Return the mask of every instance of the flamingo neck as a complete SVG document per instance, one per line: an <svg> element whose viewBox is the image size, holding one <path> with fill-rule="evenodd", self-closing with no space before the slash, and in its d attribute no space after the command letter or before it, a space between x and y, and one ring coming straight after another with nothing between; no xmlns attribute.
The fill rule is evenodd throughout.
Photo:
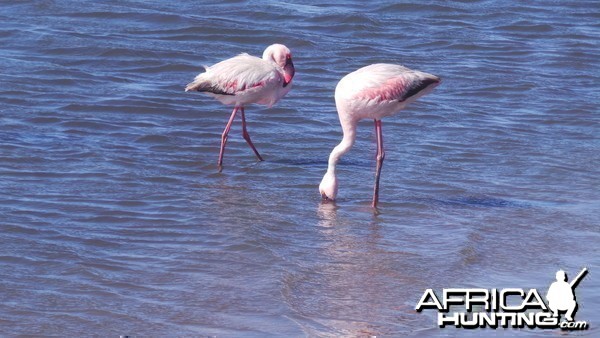
<svg viewBox="0 0 600 338"><path fill-rule="evenodd" d="M342 124L343 130L343 137L341 141L332 151L329 157L327 173L335 176L335 172L336 166L341 157L351 149L355 141L356 137L356 124L349 123L351 124Z"/></svg>

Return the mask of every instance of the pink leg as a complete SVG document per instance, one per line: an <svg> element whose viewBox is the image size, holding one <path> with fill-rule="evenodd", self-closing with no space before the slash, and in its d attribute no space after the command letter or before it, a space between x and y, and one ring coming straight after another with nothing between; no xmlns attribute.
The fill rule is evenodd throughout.
<svg viewBox="0 0 600 338"><path fill-rule="evenodd" d="M263 161L263 159L253 144L247 131L246 127L245 112L243 107L241 107L242 126L243 132L243 136L244 138L250 146L259 160L259 161Z"/></svg>
<svg viewBox="0 0 600 338"><path fill-rule="evenodd" d="M219 155L218 164L218 169L220 173L222 170L222 165L224 152L226 143L228 138L228 134L237 112L239 108L236 105L233 110L230 118L222 134L221 142L221 146Z"/></svg>
<svg viewBox="0 0 600 338"><path fill-rule="evenodd" d="M383 163L385 157L385 153L383 148L382 125L381 120L375 120L375 126L377 138L377 160L375 181L374 192L372 207L375 208L377 207L379 196L379 185L380 175Z"/></svg>

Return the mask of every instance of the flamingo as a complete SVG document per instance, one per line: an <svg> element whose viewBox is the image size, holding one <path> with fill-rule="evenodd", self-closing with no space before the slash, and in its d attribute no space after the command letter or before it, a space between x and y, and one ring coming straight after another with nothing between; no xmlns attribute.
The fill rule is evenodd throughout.
<svg viewBox="0 0 600 338"><path fill-rule="evenodd" d="M382 124L381 119L387 116L394 115L418 98L432 91L442 81L439 77L423 72L410 69L400 65L383 64L373 64L359 69L343 77L336 86L335 95L336 106L343 133L342 141L333 149L329 157L328 168L318 188L324 201L335 200L338 190L338 183L336 175L336 165L341 157L350 150L356 140L356 129L359 121L366 118L374 120L377 138L377 150L375 180L372 208L376 208L379 200L379 179L385 155L383 147Z"/></svg>
<svg viewBox="0 0 600 338"><path fill-rule="evenodd" d="M210 66L204 66L205 71L196 76L194 80L186 86L185 91L192 91L205 92L226 105L233 105L234 107L228 122L222 134L218 163L219 173L222 169L223 156L230 129L238 110L241 114L243 136L256 155L259 161L263 161L263 159L253 144L247 131L244 108L247 104L256 103L271 107L291 90L292 82L295 72L290 50L282 44L274 44L267 47L260 58L243 53Z"/></svg>

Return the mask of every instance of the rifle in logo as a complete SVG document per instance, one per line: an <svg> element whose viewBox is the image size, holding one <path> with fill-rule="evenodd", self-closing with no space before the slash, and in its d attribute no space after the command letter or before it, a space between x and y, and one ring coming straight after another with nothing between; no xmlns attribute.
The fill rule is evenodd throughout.
<svg viewBox="0 0 600 338"><path fill-rule="evenodd" d="M546 298L548 301L548 306L552 312L554 317L558 317L560 312L566 312L565 316L568 321L574 321L573 317L577 309L577 304L574 290L582 279L586 276L588 272L587 268L584 268L569 284L566 273L562 270L556 271L556 281L552 283L547 293Z"/></svg>

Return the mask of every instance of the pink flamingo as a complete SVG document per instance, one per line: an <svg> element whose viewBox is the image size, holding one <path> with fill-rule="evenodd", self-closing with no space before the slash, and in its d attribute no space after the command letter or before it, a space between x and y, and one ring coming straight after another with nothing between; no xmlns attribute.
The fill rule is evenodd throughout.
<svg viewBox="0 0 600 338"><path fill-rule="evenodd" d="M381 119L387 116L394 115L418 98L432 91L441 81L439 77L426 73L409 69L400 65L388 64L374 64L359 69L347 75L340 80L335 91L335 99L343 134L342 140L332 151L329 157L328 168L319 186L319 190L324 200L335 200L338 190L338 184L335 171L337 163L343 154L349 151L355 142L357 125L359 120L367 118L374 119L377 138L377 156L374 192L372 206L377 207L379 196L379 179L385 155L383 147L382 129Z"/></svg>
<svg viewBox="0 0 600 338"><path fill-rule="evenodd" d="M292 79L295 73L290 51L285 45L275 44L269 46L264 50L262 58L263 59L243 53L237 56L220 62L212 66L204 66L206 71L196 76L194 80L186 86L185 91L194 91L205 92L226 105L235 105L230 118L222 134L221 145L218 162L219 171L221 171L225 147L230 129L237 112L241 110L243 136L254 152L259 160L264 161L253 144L247 131L246 124L244 106L253 103L263 104L271 107L290 91Z"/></svg>

